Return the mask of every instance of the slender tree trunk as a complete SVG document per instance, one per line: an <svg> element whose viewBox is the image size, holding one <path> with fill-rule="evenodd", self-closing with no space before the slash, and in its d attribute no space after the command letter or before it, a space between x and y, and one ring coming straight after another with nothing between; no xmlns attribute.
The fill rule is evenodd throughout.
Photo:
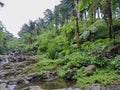
<svg viewBox="0 0 120 90"><path fill-rule="evenodd" d="M76 27L75 32L76 40L78 48L80 48L80 44L79 35L79 23L78 25L79 21L80 13L79 14L78 10L75 11L77 12L76 19ZM80 0L76 0L76 7L78 5L79 1Z"/></svg>
<svg viewBox="0 0 120 90"><path fill-rule="evenodd" d="M100 18L100 8L97 9L98 13L97 11L98 15L99 20Z"/></svg>
<svg viewBox="0 0 120 90"><path fill-rule="evenodd" d="M75 30L76 40L78 48L80 48L80 44L79 35L79 27L78 22L79 24L78 20L78 17L76 17L76 29Z"/></svg>
<svg viewBox="0 0 120 90"><path fill-rule="evenodd" d="M111 0L106 0L106 13L108 18L109 26L109 37L111 38L115 38L112 36L115 36L111 33L115 33L113 31L112 18L111 3Z"/></svg>

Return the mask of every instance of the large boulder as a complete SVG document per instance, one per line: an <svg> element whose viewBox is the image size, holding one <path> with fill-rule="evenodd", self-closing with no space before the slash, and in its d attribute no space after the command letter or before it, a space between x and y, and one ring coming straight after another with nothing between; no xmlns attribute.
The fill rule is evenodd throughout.
<svg viewBox="0 0 120 90"><path fill-rule="evenodd" d="M95 65L91 65L87 66L84 70L84 72L92 71L96 71L96 69L97 69Z"/></svg>
<svg viewBox="0 0 120 90"><path fill-rule="evenodd" d="M91 87L87 90L101 90L102 89L100 84L95 84L91 85Z"/></svg>

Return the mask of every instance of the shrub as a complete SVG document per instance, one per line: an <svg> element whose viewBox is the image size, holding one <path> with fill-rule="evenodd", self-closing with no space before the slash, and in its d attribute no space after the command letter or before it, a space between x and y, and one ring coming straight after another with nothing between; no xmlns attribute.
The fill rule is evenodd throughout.
<svg viewBox="0 0 120 90"><path fill-rule="evenodd" d="M92 53L96 51L97 50L104 51L102 50L107 50L111 43L110 44L110 39L109 38L107 39L99 39L93 42L88 41L82 44L81 46L83 50L91 54Z"/></svg>
<svg viewBox="0 0 120 90"><path fill-rule="evenodd" d="M45 70L52 70L56 68L57 66L57 65L53 60L49 59L43 59L43 60L37 63L32 70L36 72L41 72Z"/></svg>
<svg viewBox="0 0 120 90"><path fill-rule="evenodd" d="M117 74L116 76L115 71L107 69L100 69L95 72L90 76L86 76L86 74L81 70L77 70L76 75L75 74L74 78L77 79L77 84L81 86L81 87L85 87L85 88L90 86L91 85L95 83L98 83L104 85L112 84L113 82L113 80L114 82L117 77Z"/></svg>
<svg viewBox="0 0 120 90"><path fill-rule="evenodd" d="M113 69L117 69L120 70L120 55L117 55L111 62L112 67Z"/></svg>
<svg viewBox="0 0 120 90"><path fill-rule="evenodd" d="M97 55L96 57L95 55L93 59L91 59L91 64L93 64L97 66L98 67L106 67L108 65L109 61L108 62L109 58L108 60L107 58L100 55Z"/></svg>

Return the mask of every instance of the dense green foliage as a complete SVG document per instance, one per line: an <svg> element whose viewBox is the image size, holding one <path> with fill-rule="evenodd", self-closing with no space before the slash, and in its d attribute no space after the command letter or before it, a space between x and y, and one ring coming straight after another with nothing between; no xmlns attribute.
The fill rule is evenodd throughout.
<svg viewBox="0 0 120 90"><path fill-rule="evenodd" d="M82 87L86 87L94 83L99 83L104 85L111 84L120 83L119 81L116 81L120 78L119 74L120 66L120 11L120 1L116 0L76 0L74 1L78 1L77 3L72 0L61 0L60 4L56 6L53 12L49 9L48 9L44 12L45 16L46 17L38 19L34 21L31 21L30 19L29 23L23 25L20 32L19 33L20 38L16 40L16 39L12 37L8 40L6 41L5 37L10 37L10 35L9 35L1 29L0 32L0 53L3 53L5 49L10 49L15 48L19 49L22 53L26 53L30 52L32 55L35 54L39 55L39 57L42 57L40 61L33 67L32 71L35 72L40 72L56 70L59 76L65 79L75 80L77 84L81 86ZM84 69L90 65L95 65L97 69L97 70L93 72L93 71L84 72ZM68 75L71 71L74 72L72 76L68 78L67 79ZM17 43L14 43L15 39Z"/></svg>

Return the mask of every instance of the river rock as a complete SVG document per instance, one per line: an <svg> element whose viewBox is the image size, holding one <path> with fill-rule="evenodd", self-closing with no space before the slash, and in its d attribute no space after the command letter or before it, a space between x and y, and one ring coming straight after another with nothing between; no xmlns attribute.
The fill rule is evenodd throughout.
<svg viewBox="0 0 120 90"><path fill-rule="evenodd" d="M16 62L16 58L14 56L10 55L8 58L10 62Z"/></svg>
<svg viewBox="0 0 120 90"><path fill-rule="evenodd" d="M99 84L95 84L91 85L91 87L87 90L101 90L101 85Z"/></svg>
<svg viewBox="0 0 120 90"><path fill-rule="evenodd" d="M30 86L22 89L20 90L44 90L38 86Z"/></svg>
<svg viewBox="0 0 120 90"><path fill-rule="evenodd" d="M3 67L3 69L12 69L12 65L8 64L4 64Z"/></svg>
<svg viewBox="0 0 120 90"><path fill-rule="evenodd" d="M44 73L44 78L49 79L52 77L56 77L57 75L57 71L44 71L43 75Z"/></svg>
<svg viewBox="0 0 120 90"><path fill-rule="evenodd" d="M28 81L31 82L35 82L39 81L43 79L43 75L42 75L39 73L32 73L34 74L30 74L26 77L24 78Z"/></svg>
<svg viewBox="0 0 120 90"><path fill-rule="evenodd" d="M16 58L19 62L26 61L32 61L32 63L36 63L38 59L37 56L31 56L19 55L21 56L17 56Z"/></svg>
<svg viewBox="0 0 120 90"><path fill-rule="evenodd" d="M10 90L5 86L7 86L6 83L2 83L1 85L0 83L0 90Z"/></svg>

